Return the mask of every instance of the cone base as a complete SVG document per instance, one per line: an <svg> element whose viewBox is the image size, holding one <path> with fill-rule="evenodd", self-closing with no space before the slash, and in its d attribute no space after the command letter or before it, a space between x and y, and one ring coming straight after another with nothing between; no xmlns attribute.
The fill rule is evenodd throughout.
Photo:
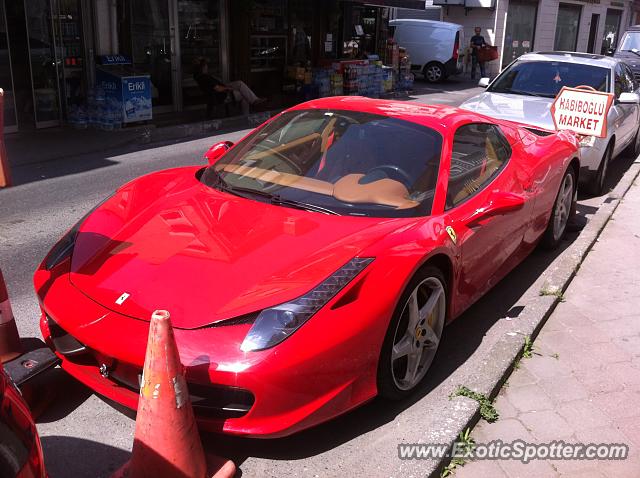
<svg viewBox="0 0 640 478"><path fill-rule="evenodd" d="M187 477L190 478L233 478L236 473L236 467L233 461L214 455L206 454L207 469L207 473L205 477ZM109 478L140 478L129 475L129 470L130 462L128 461ZM165 478L188 478L184 476L176 477L167 477Z"/></svg>

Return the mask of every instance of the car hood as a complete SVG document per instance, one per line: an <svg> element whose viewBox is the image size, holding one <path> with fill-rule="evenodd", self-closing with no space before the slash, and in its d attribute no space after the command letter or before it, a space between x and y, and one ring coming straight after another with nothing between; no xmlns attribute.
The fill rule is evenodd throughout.
<svg viewBox="0 0 640 478"><path fill-rule="evenodd" d="M416 219L391 219L328 215L276 206L227 194L201 184L195 177L196 167L157 173L140 179L120 189L85 220L78 233L71 263L71 281L82 292L106 308L131 317L147 320L155 309L170 310L174 326L187 329L202 327L223 320L235 318L296 298L314 287L378 239Z"/></svg>
<svg viewBox="0 0 640 478"><path fill-rule="evenodd" d="M549 130L554 130L555 128L550 110L554 98L548 98L510 94L484 92L463 103L460 107L467 110L472 111L488 116L530 125Z"/></svg>

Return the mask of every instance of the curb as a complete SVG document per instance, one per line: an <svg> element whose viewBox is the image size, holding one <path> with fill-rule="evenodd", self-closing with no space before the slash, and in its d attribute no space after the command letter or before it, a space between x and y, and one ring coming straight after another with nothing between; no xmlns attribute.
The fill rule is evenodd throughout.
<svg viewBox="0 0 640 478"><path fill-rule="evenodd" d="M524 337L528 335L531 340L535 339L561 299L554 295L539 295L537 291L531 298L524 303L524 308L518 318L521 333L504 335L487 352L482 363L477 367L476 373L464 384L469 388L488 397L493 400L513 371L515 364L521 357L524 346ZM640 174L640 165L637 160L630 167L604 201L573 243L559 255L552 267L545 272L545 287L560 293L566 290L584 260L635 180ZM457 411L447 422L446 432L441 436L440 442L452 445L465 430L474 427L480 419L479 405L476 401L463 397L453 397L450 406ZM434 468L427 475L432 478L439 477L441 472L451 459L446 457L432 463ZM522 294L527 295L531 289ZM533 283L532 288L539 286Z"/></svg>

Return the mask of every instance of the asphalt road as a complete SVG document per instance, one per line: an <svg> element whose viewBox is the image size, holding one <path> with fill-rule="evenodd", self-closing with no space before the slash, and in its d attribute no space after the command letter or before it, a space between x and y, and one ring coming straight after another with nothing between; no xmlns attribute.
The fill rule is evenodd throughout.
<svg viewBox="0 0 640 478"><path fill-rule="evenodd" d="M235 457L244 476L332 476L355 472L376 476L386 472L389 460L397 460L395 447L399 441L417 441L425 437L425 430L438 425L448 387L457 381L462 370L471 370L478 354L508 327L507 318L555 255L536 252L522 265L494 288L492 293L449 327L431 377L413 399L393 406L375 401L350 414L318 429L288 439L275 441L229 440L214 436L204 436L207 446ZM149 172L172 167L202 163L202 154L214 142L221 140L236 140L247 132L241 131L216 137L141 148L127 148L72 158L16 169L15 174L21 185L0 191L0 263L7 281L14 311L22 337L38 337L38 309L31 281L32 272L54 242L93 206L125 182ZM132 413L112 405L59 372L54 387L58 397L38 423L45 452L45 458L51 478L107 476L128 458L134 429ZM421 88L421 94L408 100L456 105L480 91L465 84L450 84L436 88ZM581 198L579 212L587 219L605 198ZM612 165L612 185L622 175L629 162L621 159ZM409 476L413 472L409 463L405 470Z"/></svg>

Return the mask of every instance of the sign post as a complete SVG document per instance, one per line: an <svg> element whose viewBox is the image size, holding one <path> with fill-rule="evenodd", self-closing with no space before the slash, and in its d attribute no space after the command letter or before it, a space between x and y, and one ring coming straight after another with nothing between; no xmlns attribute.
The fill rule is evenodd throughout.
<svg viewBox="0 0 640 478"><path fill-rule="evenodd" d="M556 130L569 130L581 135L605 138L607 134L607 115L615 96L610 93L599 92L588 86L580 86L575 88L563 87L556 97L551 107L551 112Z"/></svg>
<svg viewBox="0 0 640 478"><path fill-rule="evenodd" d="M11 178L4 140L4 92L2 88L0 88L0 188L11 186Z"/></svg>

